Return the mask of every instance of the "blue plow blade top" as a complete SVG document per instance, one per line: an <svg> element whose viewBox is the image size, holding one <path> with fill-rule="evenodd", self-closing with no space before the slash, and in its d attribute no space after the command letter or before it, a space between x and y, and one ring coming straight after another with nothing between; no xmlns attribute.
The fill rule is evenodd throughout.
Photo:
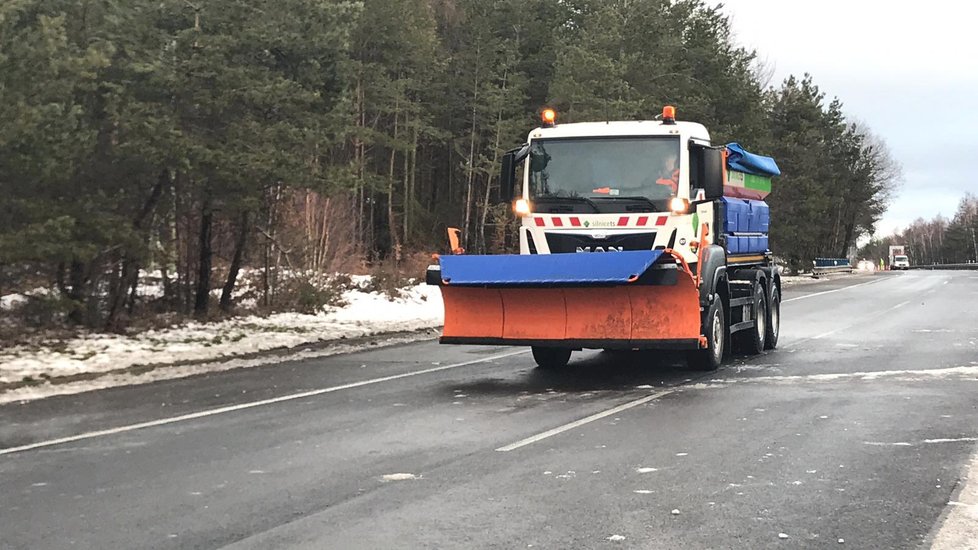
<svg viewBox="0 0 978 550"><path fill-rule="evenodd" d="M747 152L739 143L730 143L726 145L728 155L727 160L728 167L734 170L760 176L772 177L781 175L780 169L773 158Z"/></svg>
<svg viewBox="0 0 978 550"><path fill-rule="evenodd" d="M440 258L442 280L453 286L534 286L578 284L587 285L626 284L632 278L640 276L662 256L662 250L644 250L598 253L574 253L531 255L462 255L444 256Z"/></svg>

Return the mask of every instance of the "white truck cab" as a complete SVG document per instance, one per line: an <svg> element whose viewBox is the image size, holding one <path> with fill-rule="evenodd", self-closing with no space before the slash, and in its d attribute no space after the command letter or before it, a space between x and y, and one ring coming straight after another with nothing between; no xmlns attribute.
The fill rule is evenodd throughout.
<svg viewBox="0 0 978 550"><path fill-rule="evenodd" d="M526 144L519 151L523 163L515 210L522 218L520 237L520 254L579 253L598 253L630 250L675 249L688 262L696 261L696 252L688 245L699 237L701 222L708 225L708 238L712 239L713 204L708 201L697 203L704 198L698 183L698 164L702 164L700 151L711 146L708 130L699 123L675 121L675 110L667 107L661 120L595 122L556 124L556 114L549 110L543 112L544 125L530 132Z"/></svg>

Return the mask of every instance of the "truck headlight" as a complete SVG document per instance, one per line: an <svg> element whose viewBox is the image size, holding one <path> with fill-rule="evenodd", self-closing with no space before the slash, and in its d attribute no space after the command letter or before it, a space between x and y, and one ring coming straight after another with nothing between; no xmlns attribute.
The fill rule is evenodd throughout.
<svg viewBox="0 0 978 550"><path fill-rule="evenodd" d="M687 213L689 207L689 203L687 199L675 197L670 200L670 210L674 213L679 214L683 214Z"/></svg>
<svg viewBox="0 0 978 550"><path fill-rule="evenodd" d="M522 216L526 216L532 213L531 206L528 200L524 199L517 199L514 205L514 210L517 215Z"/></svg>

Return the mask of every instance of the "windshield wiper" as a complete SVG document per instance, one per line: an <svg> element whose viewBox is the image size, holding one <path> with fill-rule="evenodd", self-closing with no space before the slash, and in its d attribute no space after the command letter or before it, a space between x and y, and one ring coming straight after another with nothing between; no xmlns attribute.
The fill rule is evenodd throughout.
<svg viewBox="0 0 978 550"><path fill-rule="evenodd" d="M582 202L588 204L596 213L600 213L601 211L597 204L594 201L587 197L577 196L538 196L533 199L537 202L545 201L560 202Z"/></svg>
<svg viewBox="0 0 978 550"><path fill-rule="evenodd" d="M647 197L641 196L610 196L606 197L595 197L602 200L627 200L644 202L654 209L658 209L658 205L651 199Z"/></svg>

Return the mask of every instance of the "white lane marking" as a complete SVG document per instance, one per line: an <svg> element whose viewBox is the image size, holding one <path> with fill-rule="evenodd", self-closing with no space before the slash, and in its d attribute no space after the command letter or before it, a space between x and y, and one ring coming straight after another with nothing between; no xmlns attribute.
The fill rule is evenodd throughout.
<svg viewBox="0 0 978 550"><path fill-rule="evenodd" d="M420 479L420 477L412 473L395 473L393 474L386 474L381 477L382 481L398 481L413 480Z"/></svg>
<svg viewBox="0 0 978 550"><path fill-rule="evenodd" d="M873 280L836 289L819 292L782 300L781 303L785 303L833 293L851 289L867 285L881 282L888 279L875 279Z"/></svg>
<svg viewBox="0 0 978 550"><path fill-rule="evenodd" d="M961 437L957 438L948 438L926 439L917 443L903 442L887 442L865 441L863 443L864 445L877 446L916 446L920 444L958 443L959 442L978 442L978 437Z"/></svg>
<svg viewBox="0 0 978 550"><path fill-rule="evenodd" d="M672 389L658 392L645 397L628 402L610 409L546 431L505 446L495 449L495 451L502 452L509 452L564 432L603 418L616 414L620 412L649 402L664 396L676 392Z"/></svg>
<svg viewBox="0 0 978 550"><path fill-rule="evenodd" d="M948 502L943 522L939 524L930 550L942 550L972 548L978 548L978 502L978 451L972 457L960 481L962 487L956 499Z"/></svg>
<svg viewBox="0 0 978 550"><path fill-rule="evenodd" d="M946 368L911 370L875 371L865 371L845 373L835 373L800 375L764 376L738 378L718 379L682 386L683 389L699 390L720 389L737 384L776 383L834 382L846 380L857 380L870 381L882 378L889 378L901 381L924 381L928 379L948 379L952 377L957 377L962 380L978 382L978 366L960 366Z"/></svg>
<svg viewBox="0 0 978 550"><path fill-rule="evenodd" d="M810 340L815 340L823 338L844 330L846 330L858 324L875 318L900 308L910 303L910 301L905 301L885 310L879 314L873 315L859 322L840 327L815 336L793 342L790 344L796 344Z"/></svg>
<svg viewBox="0 0 978 550"><path fill-rule="evenodd" d="M22 446L0 449L0 456L34 449L128 432L141 429L160 426L274 404L370 385L462 367L526 353L530 350L521 350L459 363L351 383L308 391L252 402L222 407L166 418L108 429L89 432L67 437L38 442Z"/></svg>

